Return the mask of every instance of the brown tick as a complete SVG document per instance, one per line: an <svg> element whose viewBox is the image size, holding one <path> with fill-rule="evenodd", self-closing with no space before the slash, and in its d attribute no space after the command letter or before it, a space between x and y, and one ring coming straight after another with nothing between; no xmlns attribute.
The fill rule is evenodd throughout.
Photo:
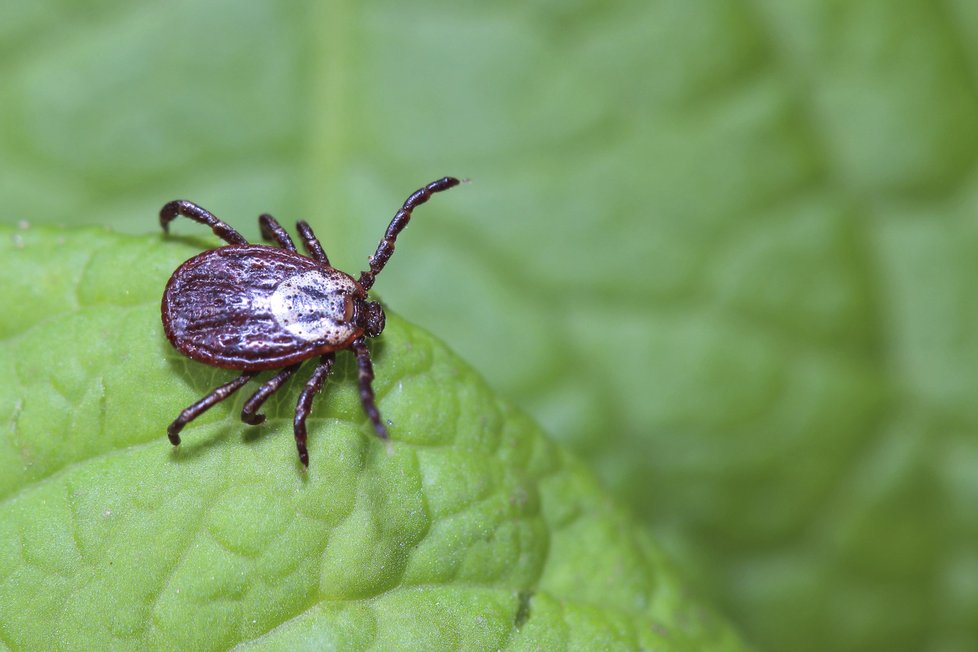
<svg viewBox="0 0 978 652"><path fill-rule="evenodd" d="M294 435L301 463L308 467L306 420L313 401L331 371L337 350L351 349L357 358L360 401L378 437L387 441L389 435L376 406L372 383L374 375L366 337L377 337L385 327L385 311L379 303L368 300L367 293L393 253L396 238L410 220L413 210L431 197L460 183L456 178L444 177L423 187L410 195L395 215L364 272L357 279L332 267L322 246L307 223L301 220L296 225L308 255L299 254L289 235L270 214L258 217L262 236L282 248L248 243L241 234L200 206L185 200L170 201L160 210L160 222L165 232L170 222L180 215L208 226L229 245L203 252L182 264L170 278L163 296L161 310L165 334L174 347L190 358L212 366L242 371L241 375L184 409L167 430L172 445L179 445L181 428L210 408L233 394L263 370L280 370L257 389L242 407L241 420L255 426L266 419L258 410L307 359L319 356L319 362L298 398L294 419Z"/></svg>

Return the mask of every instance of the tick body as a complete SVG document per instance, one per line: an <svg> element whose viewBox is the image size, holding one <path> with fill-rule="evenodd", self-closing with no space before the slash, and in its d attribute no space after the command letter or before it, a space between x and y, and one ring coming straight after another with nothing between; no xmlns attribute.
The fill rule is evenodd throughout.
<svg viewBox="0 0 978 652"><path fill-rule="evenodd" d="M393 253L396 238L410 220L413 209L428 200L431 195L459 184L459 180L446 176L412 193L395 215L364 272L357 279L332 267L312 229L302 220L296 225L308 256L299 253L286 231L267 213L258 217L263 237L279 247L250 244L238 232L198 205L178 199L162 207L159 220L164 230L179 215L208 226L229 245L203 252L187 261L174 272L165 289L161 309L164 332L173 346L187 357L214 366L243 372L184 410L168 428L169 441L178 446L181 428L211 407L231 395L263 370L279 370L245 402L241 415L243 422L257 426L266 419L258 410L306 360L316 357L320 360L298 399L293 426L300 461L308 467L306 420L314 399L331 371L337 351L349 349L357 356L360 401L379 438L389 437L376 406L372 387L373 371L366 339L380 335L386 322L383 306L367 297L370 287Z"/></svg>

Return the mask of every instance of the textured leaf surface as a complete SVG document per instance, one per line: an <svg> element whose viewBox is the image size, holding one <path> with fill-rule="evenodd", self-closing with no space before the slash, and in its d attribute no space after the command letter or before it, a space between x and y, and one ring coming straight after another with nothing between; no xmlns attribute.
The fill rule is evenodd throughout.
<svg viewBox="0 0 978 652"><path fill-rule="evenodd" d="M158 237L117 236L104 231L0 228L0 282L6 304L21 308L0 315L0 366L4 379L0 405L0 642L12 649L315 649L602 649L741 650L728 628L689 596L659 551L599 488L587 470L544 437L525 415L494 397L476 374L425 333L394 317L374 349L380 406L395 436L389 449L374 437L356 396L355 370L347 363L323 392L311 421L309 472L299 466L290 430L297 382L270 401L267 425L249 429L236 419L245 395L216 407L184 429L184 443L174 451L164 436L166 424L185 406L233 374L184 360L169 347L159 322L159 297L171 270L200 247Z"/></svg>
<svg viewBox="0 0 978 652"><path fill-rule="evenodd" d="M0 192L8 219L96 224L149 233L157 207L176 196L194 198L254 237L258 212L310 219L341 269L360 269L395 206L417 185L445 173L474 179L423 208L377 287L406 317L438 334L500 389L591 462L761 645L773 650L978 650L978 401L978 317L973 286L978 273L978 11L970 0L759 0L732 3L685 0L373 3L240 1L143 3L43 1L0 3ZM61 252L54 264L70 266L72 252Z"/></svg>

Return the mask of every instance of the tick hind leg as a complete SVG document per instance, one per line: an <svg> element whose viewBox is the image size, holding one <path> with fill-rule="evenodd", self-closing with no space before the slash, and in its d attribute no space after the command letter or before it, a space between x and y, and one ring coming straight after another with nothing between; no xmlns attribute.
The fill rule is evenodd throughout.
<svg viewBox="0 0 978 652"><path fill-rule="evenodd" d="M181 441L179 433L187 424L218 403L229 397L253 378L255 372L247 372L233 380L214 389L211 393L183 410L178 417L168 428L168 436L170 441L174 446L179 445Z"/></svg>
<svg viewBox="0 0 978 652"><path fill-rule="evenodd" d="M388 431L383 423L378 409L375 402L375 397L372 385L374 374L369 350L363 337L353 342L352 347L358 361L358 380L360 397L363 409L369 418L378 437L384 440L389 440Z"/></svg>
<svg viewBox="0 0 978 652"><path fill-rule="evenodd" d="M179 216L183 216L196 222L209 226L215 234L229 244L248 244L247 240L237 231L205 209L189 201L183 200L175 200L164 205L160 211L159 218L161 226L166 233L169 229L169 223Z"/></svg>
<svg viewBox="0 0 978 652"><path fill-rule="evenodd" d="M275 242L284 249L293 252L297 251L293 242L288 234L275 218L268 214L263 214L258 218L262 236L266 240Z"/></svg>
<svg viewBox="0 0 978 652"><path fill-rule="evenodd" d="M304 466L308 467L309 461L306 443L307 439L306 420L311 409L314 397L321 389L333 366L335 359L335 354L331 352L322 356L318 365L307 382L298 400L294 420L294 434L300 460Z"/></svg>
<svg viewBox="0 0 978 652"><path fill-rule="evenodd" d="M251 425L258 425L264 422L266 418L264 414L258 414L257 412L266 400L273 394L280 389L283 384L299 369L300 364L296 364L282 370L262 385L246 402L242 409L241 416L242 421Z"/></svg>

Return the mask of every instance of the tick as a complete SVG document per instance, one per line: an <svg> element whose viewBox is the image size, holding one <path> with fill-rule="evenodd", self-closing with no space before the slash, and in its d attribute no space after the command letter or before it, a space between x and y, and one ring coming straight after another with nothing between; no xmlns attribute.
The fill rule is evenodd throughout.
<svg viewBox="0 0 978 652"><path fill-rule="evenodd" d="M294 374L303 361L318 356L319 361L298 399L293 422L295 440L300 461L308 467L306 420L314 399L333 367L336 351L350 349L357 358L360 402L378 437L386 441L390 437L378 411L372 386L374 373L366 338L380 336L387 320L382 305L368 299L368 292L394 252L396 238L410 220L413 210L435 194L460 184L458 179L446 176L413 192L394 216L368 265L357 279L332 267L322 246L306 221L299 221L296 227L308 256L299 253L286 230L268 213L258 217L262 236L279 247L248 243L241 234L200 206L185 200L170 201L160 210L160 223L165 232L176 217L182 216L210 227L228 245L205 251L182 264L169 279L162 299L161 312L165 334L174 347L187 357L216 367L241 371L241 375L184 409L168 428L169 441L175 446L180 444L180 431L191 421L244 386L261 371L278 370L243 404L241 420L254 426L266 421L258 409Z"/></svg>

